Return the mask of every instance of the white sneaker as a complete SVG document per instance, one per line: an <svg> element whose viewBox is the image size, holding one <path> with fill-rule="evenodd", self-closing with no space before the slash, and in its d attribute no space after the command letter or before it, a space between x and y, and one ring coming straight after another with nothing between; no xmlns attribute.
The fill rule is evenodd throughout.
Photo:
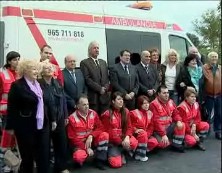
<svg viewBox="0 0 222 173"><path fill-rule="evenodd" d="M135 156L135 160L138 160L144 162L148 161L148 157L146 155L145 157Z"/></svg>

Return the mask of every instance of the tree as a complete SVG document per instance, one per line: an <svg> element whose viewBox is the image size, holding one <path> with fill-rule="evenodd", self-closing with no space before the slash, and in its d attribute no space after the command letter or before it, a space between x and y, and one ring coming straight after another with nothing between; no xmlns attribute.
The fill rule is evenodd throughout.
<svg viewBox="0 0 222 173"><path fill-rule="evenodd" d="M200 43L199 37L197 35L190 33L186 33L186 34L188 37L197 48L199 47Z"/></svg>
<svg viewBox="0 0 222 173"><path fill-rule="evenodd" d="M221 21L220 12L221 2L218 6L218 9L214 9L208 10L202 14L201 18L194 21L193 20L194 29L198 35L200 35L201 38L199 46L202 50L203 51L208 53L210 51L217 51L221 56L220 36L221 38Z"/></svg>
<svg viewBox="0 0 222 173"><path fill-rule="evenodd" d="M220 1L217 8L218 12L221 13L221 0Z"/></svg>

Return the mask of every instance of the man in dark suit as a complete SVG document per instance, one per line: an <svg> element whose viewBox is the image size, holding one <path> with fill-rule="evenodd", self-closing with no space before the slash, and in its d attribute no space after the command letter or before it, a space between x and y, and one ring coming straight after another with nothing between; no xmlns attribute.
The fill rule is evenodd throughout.
<svg viewBox="0 0 222 173"><path fill-rule="evenodd" d="M107 64L104 60L100 59L98 59L99 51L99 44L94 41L89 44L88 51L88 56L89 58L82 60L80 64L80 67L83 73L88 90L88 96L90 109L92 109L96 111L99 115L105 111L109 106L110 94L109 89L109 85L108 68Z"/></svg>
<svg viewBox="0 0 222 173"><path fill-rule="evenodd" d="M135 108L135 96L136 96L138 92L139 86L138 76L136 72L136 68L130 63L130 53L128 50L124 50L120 52L120 62L116 64L111 68L110 72L110 76L112 87L114 91L118 91L124 94L124 100L126 107L130 110L136 109Z"/></svg>
<svg viewBox="0 0 222 173"><path fill-rule="evenodd" d="M76 59L74 55L69 55L65 57L65 68L63 69L64 83L64 89L67 101L67 106L69 114L73 113L75 110L76 102L79 98L81 94L87 94L87 88L85 84L85 80L82 73L80 69L76 69Z"/></svg>
<svg viewBox="0 0 222 173"><path fill-rule="evenodd" d="M152 101L155 96L155 93L157 88L159 85L158 75L158 71L156 69L150 62L151 59L150 52L145 50L146 51L142 51L141 56L141 61L136 67L138 75L139 81L139 85L140 87L138 95L144 95L148 96Z"/></svg>

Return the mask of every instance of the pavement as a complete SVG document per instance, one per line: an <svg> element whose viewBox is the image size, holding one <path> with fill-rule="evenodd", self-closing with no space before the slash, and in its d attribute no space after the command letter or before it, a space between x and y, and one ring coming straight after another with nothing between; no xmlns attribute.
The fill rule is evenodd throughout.
<svg viewBox="0 0 222 173"><path fill-rule="evenodd" d="M88 172L93 173L97 173L101 172L108 173L221 173L221 141L215 139L213 133L205 140L204 144L206 148L206 151L201 151L193 148L191 149L186 149L184 153L180 153L174 152L170 150L161 150L156 153L149 155L149 160L146 162L142 162L131 160L125 165L122 168L114 169L107 167L108 168L104 171L94 168L92 163L88 163L84 165L82 169L76 168L70 169L70 173L84 173Z"/></svg>

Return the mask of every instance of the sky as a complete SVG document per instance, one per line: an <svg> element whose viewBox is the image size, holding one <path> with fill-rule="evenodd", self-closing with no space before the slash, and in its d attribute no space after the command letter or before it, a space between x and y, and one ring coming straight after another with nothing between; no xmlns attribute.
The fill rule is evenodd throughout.
<svg viewBox="0 0 222 173"><path fill-rule="evenodd" d="M174 21L186 32L195 33L192 22L196 19L200 19L202 14L207 10L210 9L217 9L218 3L219 5L219 0L208 1L204 0L200 1L174 1L157 1L151 1L152 5L153 3L153 8L151 9L154 13L154 11L162 16L164 15L166 18ZM124 6L132 4L138 1L112 1L112 5ZM111 2L107 2L105 3L109 3Z"/></svg>

